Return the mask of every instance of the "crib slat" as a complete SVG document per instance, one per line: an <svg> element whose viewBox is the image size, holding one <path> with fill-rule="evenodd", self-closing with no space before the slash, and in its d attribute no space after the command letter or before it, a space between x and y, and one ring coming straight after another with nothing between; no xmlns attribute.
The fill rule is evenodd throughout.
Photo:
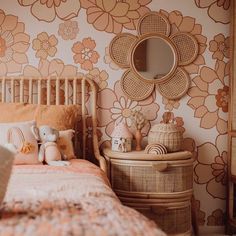
<svg viewBox="0 0 236 236"><path fill-rule="evenodd" d="M2 97L1 98L2 102L5 102L5 98L6 98L5 94L6 90L6 80L4 77L2 80Z"/></svg>
<svg viewBox="0 0 236 236"><path fill-rule="evenodd" d="M22 77L20 80L20 103L23 103L24 101L24 80Z"/></svg>
<svg viewBox="0 0 236 236"><path fill-rule="evenodd" d="M74 77L73 82L73 104L76 104L77 92L77 81Z"/></svg>
<svg viewBox="0 0 236 236"><path fill-rule="evenodd" d="M60 91L60 79L58 78L56 78L56 105L59 105L60 103L60 99L59 95Z"/></svg>
<svg viewBox="0 0 236 236"><path fill-rule="evenodd" d="M32 79L29 79L29 103L33 103L33 83Z"/></svg>
<svg viewBox="0 0 236 236"><path fill-rule="evenodd" d="M39 78L38 83L37 87L38 86L37 88L38 92L37 90L38 94L38 104L41 104L41 81Z"/></svg>
<svg viewBox="0 0 236 236"><path fill-rule="evenodd" d="M66 78L65 81L65 105L68 105L69 104L69 100L68 87L68 78Z"/></svg>
<svg viewBox="0 0 236 236"><path fill-rule="evenodd" d="M49 77L47 80L47 105L50 105L51 101L50 102L51 96L51 81Z"/></svg>
<svg viewBox="0 0 236 236"><path fill-rule="evenodd" d="M81 94L82 98L81 96L82 106L82 119L83 135L83 143L82 147L83 145L82 151L83 149L82 157L83 155L83 159L86 159L86 151L85 153L86 147L86 119L85 102L85 81L86 80L82 79L81 84L81 92L82 92Z"/></svg>
<svg viewBox="0 0 236 236"><path fill-rule="evenodd" d="M11 79L11 102L15 102L15 84L14 79Z"/></svg>

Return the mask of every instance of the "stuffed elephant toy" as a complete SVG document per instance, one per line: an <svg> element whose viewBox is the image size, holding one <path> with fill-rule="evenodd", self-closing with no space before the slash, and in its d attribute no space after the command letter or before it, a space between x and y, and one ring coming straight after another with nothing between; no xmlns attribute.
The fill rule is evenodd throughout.
<svg viewBox="0 0 236 236"><path fill-rule="evenodd" d="M64 166L69 165L69 161L62 161L63 157L63 156L58 147L56 142L59 136L59 131L47 125L44 125L39 127L33 126L32 125L31 130L36 139L40 142L39 156L38 157L39 162L41 162L45 161L48 165L59 166Z"/></svg>

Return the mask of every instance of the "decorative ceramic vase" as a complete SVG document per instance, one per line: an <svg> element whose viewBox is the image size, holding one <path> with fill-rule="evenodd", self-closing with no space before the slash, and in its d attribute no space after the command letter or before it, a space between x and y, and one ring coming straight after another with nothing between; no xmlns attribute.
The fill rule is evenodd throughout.
<svg viewBox="0 0 236 236"><path fill-rule="evenodd" d="M142 137L143 139L142 134L140 129L137 129L134 136L135 136L136 143L136 147L135 150L137 151L141 151L142 149L141 143L142 141Z"/></svg>
<svg viewBox="0 0 236 236"><path fill-rule="evenodd" d="M115 151L123 152L127 152L131 151L132 145L132 140L133 136L128 127L127 124L122 122L117 125L115 125L115 127L111 135L112 139L112 150Z"/></svg>
<svg viewBox="0 0 236 236"><path fill-rule="evenodd" d="M166 147L168 152L173 152L180 151L182 146L183 138L183 134L181 130L172 122L170 121L170 117L167 111L165 114L164 112L163 119L164 123L157 124L153 126L149 132L148 137L148 144L159 143L165 146Z"/></svg>

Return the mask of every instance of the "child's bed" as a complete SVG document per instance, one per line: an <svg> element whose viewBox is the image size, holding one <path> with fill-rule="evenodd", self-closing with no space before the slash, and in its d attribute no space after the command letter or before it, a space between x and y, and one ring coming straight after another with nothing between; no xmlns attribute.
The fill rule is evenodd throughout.
<svg viewBox="0 0 236 236"><path fill-rule="evenodd" d="M98 146L96 108L97 91L94 82L86 78L6 78L0 78L2 106L6 103L21 103L40 104L45 103L50 106L59 105L62 101L67 107L71 104L78 104L81 108L80 117L80 133L75 135L80 137L79 141L75 138L76 147L80 143L80 150L76 150L79 155L80 159L74 159L70 160L71 166L59 167L33 164L29 165L14 165L4 201L0 207L0 235L20 235L24 236L31 235L56 235L98 235L102 236L111 235L115 235L130 236L135 235L160 236L165 235L154 223L132 209L122 205L111 189L108 181L106 177L106 163L103 157L100 155ZM100 168L88 161L88 154L91 148L96 159L99 164ZM90 117L91 122L90 127L86 126L88 117ZM92 138L92 148L90 144L89 134ZM6 112L1 109L1 113Z"/></svg>

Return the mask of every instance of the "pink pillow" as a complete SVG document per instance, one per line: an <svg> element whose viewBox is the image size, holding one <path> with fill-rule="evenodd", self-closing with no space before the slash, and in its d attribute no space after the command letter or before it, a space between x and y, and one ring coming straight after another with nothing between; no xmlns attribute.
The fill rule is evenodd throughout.
<svg viewBox="0 0 236 236"><path fill-rule="evenodd" d="M31 126L35 125L36 121L25 121L27 122L5 123L0 123L0 145L3 145L7 143L12 143L17 149L17 153L15 157L14 164L39 164L38 157L38 146L37 141L31 131Z"/></svg>

